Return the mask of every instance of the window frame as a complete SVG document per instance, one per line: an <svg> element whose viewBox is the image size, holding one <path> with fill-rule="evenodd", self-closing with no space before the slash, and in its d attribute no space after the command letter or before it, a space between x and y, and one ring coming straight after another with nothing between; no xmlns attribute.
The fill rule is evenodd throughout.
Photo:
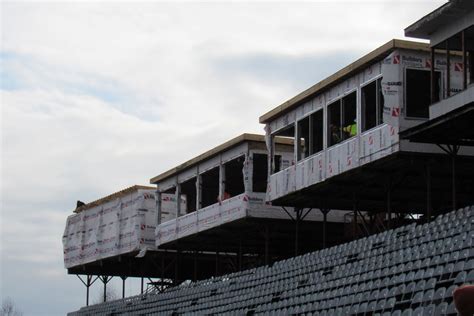
<svg viewBox="0 0 474 316"><path fill-rule="evenodd" d="M429 120L429 109L431 105L431 101L428 106L428 117L424 117L408 116L407 109L408 109L407 98L407 70L416 70L421 71L430 72L430 69L421 68L415 67L404 67L403 76L403 99L404 105L403 114L403 118L408 120L412 120L425 121ZM444 99L444 79L443 81L444 75L444 71L440 69L436 70L435 68L435 74L437 71L440 75L439 86L439 100L438 102Z"/></svg>
<svg viewBox="0 0 474 316"><path fill-rule="evenodd" d="M384 76L381 74L367 81L360 85L360 130L361 134L376 128L384 123L383 118L383 107L380 102L380 96L379 91L381 93L383 98L383 92L381 84ZM375 119L376 125L370 128L365 128L366 123L365 118L365 106L362 101L363 94L362 89L375 82L376 92L376 115Z"/></svg>

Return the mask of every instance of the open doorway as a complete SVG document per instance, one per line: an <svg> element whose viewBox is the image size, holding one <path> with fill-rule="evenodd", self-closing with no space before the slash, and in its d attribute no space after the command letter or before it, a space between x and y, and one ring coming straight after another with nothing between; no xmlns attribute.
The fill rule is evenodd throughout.
<svg viewBox="0 0 474 316"><path fill-rule="evenodd" d="M203 208L218 202L219 194L219 166L209 170L201 174L201 207Z"/></svg>
<svg viewBox="0 0 474 316"><path fill-rule="evenodd" d="M224 164L225 176L225 186L224 195L222 199L224 200L231 197L244 193L245 190L243 174L244 160L245 160L244 156L239 156L239 157L228 162Z"/></svg>

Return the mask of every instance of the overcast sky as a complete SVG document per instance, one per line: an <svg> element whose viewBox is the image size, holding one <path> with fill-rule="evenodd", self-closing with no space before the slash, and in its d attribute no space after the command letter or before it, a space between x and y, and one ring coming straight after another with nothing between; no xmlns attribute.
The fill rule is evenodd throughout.
<svg viewBox="0 0 474 316"><path fill-rule="evenodd" d="M392 38L402 38L404 28L446 1L420 1L325 2L239 3L100 3L1 3L0 87L1 91L1 191L0 298L11 297L27 315L61 315L85 305L85 289L76 277L67 275L63 266L61 238L66 218L74 209L76 200L90 201L134 184L147 184L150 178L227 140L244 132L264 133L258 122L259 116ZM100 289L98 282L94 287L94 297Z"/></svg>

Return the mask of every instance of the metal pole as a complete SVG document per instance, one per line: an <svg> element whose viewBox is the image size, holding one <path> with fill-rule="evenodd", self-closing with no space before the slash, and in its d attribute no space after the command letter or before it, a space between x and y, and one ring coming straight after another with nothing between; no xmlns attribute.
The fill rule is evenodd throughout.
<svg viewBox="0 0 474 316"><path fill-rule="evenodd" d="M108 277L107 276L103 276L103 279L102 279L104 287L103 285L103 302L106 302L107 288Z"/></svg>
<svg viewBox="0 0 474 316"><path fill-rule="evenodd" d="M239 246L238 261L238 265L239 271L242 271L242 239L240 236L239 241Z"/></svg>
<svg viewBox="0 0 474 316"><path fill-rule="evenodd" d="M295 224L295 256L298 256L299 252L299 229L301 214L301 209L299 208L295 208L296 215Z"/></svg>
<svg viewBox="0 0 474 316"><path fill-rule="evenodd" d="M358 218L357 210L356 199L356 195L354 192L353 197L353 203L354 221L353 220L354 224L353 230L354 228L353 236L354 240L356 238L358 234L357 235L358 229L358 223L357 216Z"/></svg>
<svg viewBox="0 0 474 316"><path fill-rule="evenodd" d="M327 240L327 215L329 211L329 209L321 209L321 211L323 214L323 248L326 248Z"/></svg>
<svg viewBox="0 0 474 316"><path fill-rule="evenodd" d="M175 264L175 284L178 283L179 273L179 249L178 247L176 251Z"/></svg>
<svg viewBox="0 0 474 316"><path fill-rule="evenodd" d="M456 210L457 206L456 195L456 154L456 150L454 147L451 155L452 157L452 206L453 210Z"/></svg>
<svg viewBox="0 0 474 316"><path fill-rule="evenodd" d="M125 298L125 281L127 277L122 276L121 279L122 277L122 298Z"/></svg>
<svg viewBox="0 0 474 316"><path fill-rule="evenodd" d="M215 275L216 277L219 273L219 250L216 250L215 265Z"/></svg>
<svg viewBox="0 0 474 316"><path fill-rule="evenodd" d="M387 223L387 228L390 229L391 229L392 225L391 224L392 219L391 198L391 185L390 180L387 187L387 214L388 218Z"/></svg>
<svg viewBox="0 0 474 316"><path fill-rule="evenodd" d="M164 285L165 269L165 263L164 261L165 259L163 255L161 258L161 275L160 282L161 284L160 293L163 289Z"/></svg>
<svg viewBox="0 0 474 316"><path fill-rule="evenodd" d="M91 275L87 275L86 293L86 306L89 306L89 289L91 285L92 276Z"/></svg>
<svg viewBox="0 0 474 316"><path fill-rule="evenodd" d="M144 279L145 278L141 277L141 294L143 294L144 290Z"/></svg>
<svg viewBox="0 0 474 316"><path fill-rule="evenodd" d="M269 263L269 229L268 224L265 224L265 255L264 259L265 261L265 265L268 265Z"/></svg>
<svg viewBox="0 0 474 316"><path fill-rule="evenodd" d="M426 174L427 194L426 218L426 222L430 222L431 221L432 211L431 190L431 170L429 161L426 165Z"/></svg>
<svg viewBox="0 0 474 316"><path fill-rule="evenodd" d="M194 251L194 260L193 264L194 270L193 281L197 281L197 251Z"/></svg>

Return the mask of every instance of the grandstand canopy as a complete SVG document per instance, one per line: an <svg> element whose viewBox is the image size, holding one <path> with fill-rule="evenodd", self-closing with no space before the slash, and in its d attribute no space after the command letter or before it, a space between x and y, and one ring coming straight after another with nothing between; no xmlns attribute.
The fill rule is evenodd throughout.
<svg viewBox="0 0 474 316"><path fill-rule="evenodd" d="M407 139L412 142L425 143L441 144L445 145L474 146L474 131L473 127L474 117L474 101L426 122L400 133L401 138Z"/></svg>

